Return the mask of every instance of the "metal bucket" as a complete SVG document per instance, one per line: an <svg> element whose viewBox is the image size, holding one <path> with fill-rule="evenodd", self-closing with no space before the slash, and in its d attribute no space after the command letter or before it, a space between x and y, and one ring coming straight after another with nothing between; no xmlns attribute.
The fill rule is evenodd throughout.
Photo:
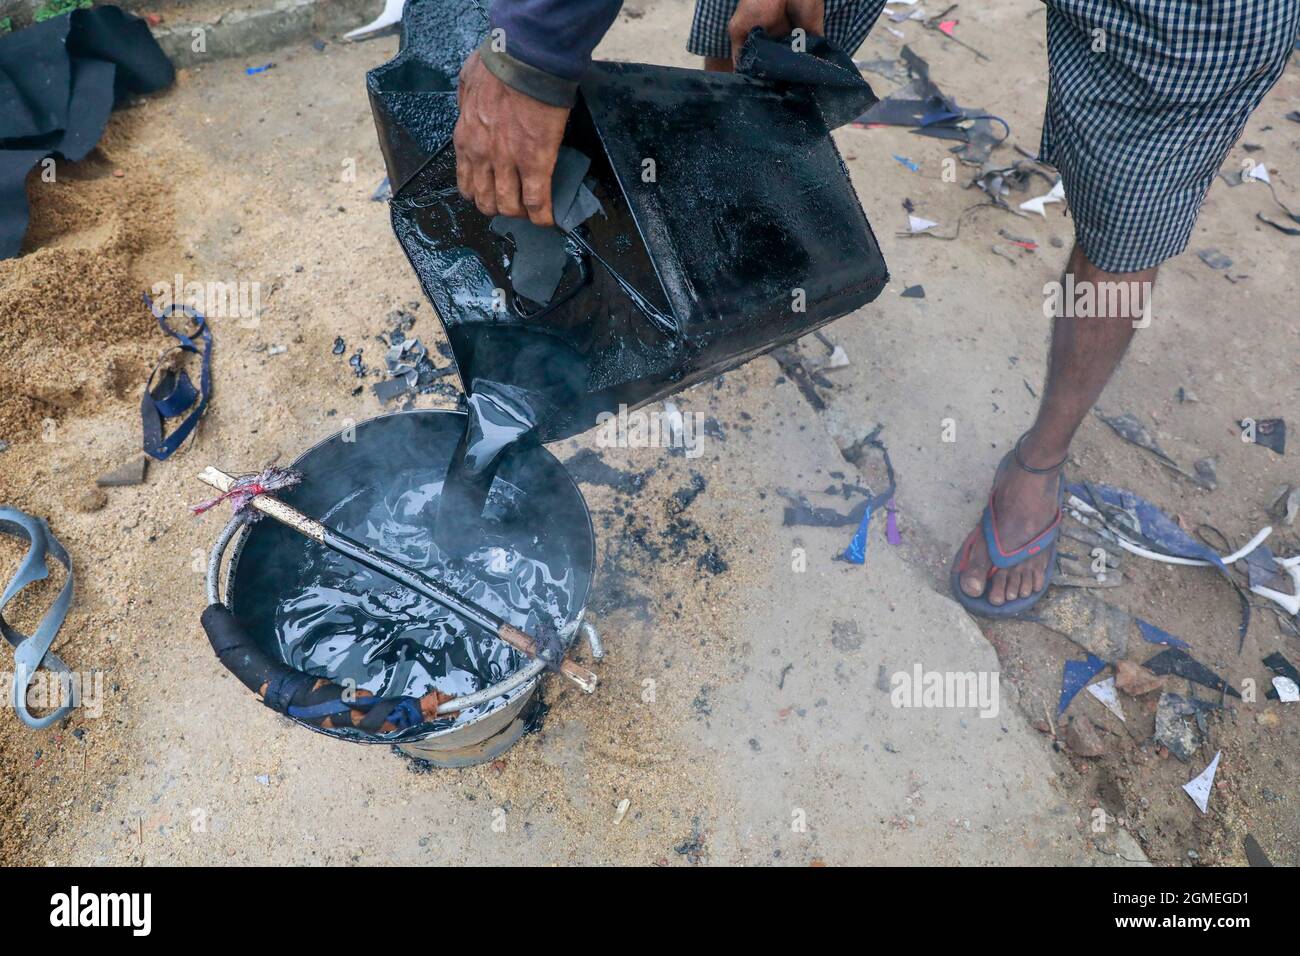
<svg viewBox="0 0 1300 956"><path fill-rule="evenodd" d="M325 515L346 497L363 505L379 476L413 468L445 471L465 426L464 413L439 410L415 410L387 415L360 423L315 445L290 466L304 475L301 484L279 495L289 504L309 515ZM209 604L223 600L251 641L267 655L288 665L275 622L275 611L282 593L296 586L306 548L314 544L275 521L247 524L237 517L225 527L210 557L207 582ZM494 684L457 698L461 715L454 727L432 730L421 726L390 734L370 735L348 728L329 729L297 721L312 730L355 742L396 744L403 752L441 766L465 766L493 759L523 735L540 717L538 690L544 664L521 659L519 666ZM518 492L519 512L530 534L567 552L573 574L573 606L577 608L559 630L567 647L582 631L597 658L602 654L596 629L582 620L594 568L594 534L587 506L576 484L557 459L542 447L532 446L509 452L495 478L509 483ZM230 553L221 587L223 555Z"/></svg>

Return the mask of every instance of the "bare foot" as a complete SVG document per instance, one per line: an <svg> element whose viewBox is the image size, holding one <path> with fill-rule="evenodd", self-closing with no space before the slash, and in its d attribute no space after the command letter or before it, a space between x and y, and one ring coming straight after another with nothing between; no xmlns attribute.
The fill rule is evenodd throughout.
<svg viewBox="0 0 1300 956"><path fill-rule="evenodd" d="M1019 467L1013 454L1004 459L995 476L993 496L994 524L1003 552L1010 553L1025 545L1051 524L1055 517L1058 503L1059 468L1047 474L1033 474ZM986 596L991 605L1000 606L1010 600L1028 597L1043 587L1049 553L1046 549L1014 567L996 570L990 581L989 570L993 567L981 528L977 526L962 547L970 549L966 570L961 573L960 585L964 593L972 597ZM1064 456L1042 456L1033 452L1028 438L1021 450L1026 462L1035 467L1049 467Z"/></svg>

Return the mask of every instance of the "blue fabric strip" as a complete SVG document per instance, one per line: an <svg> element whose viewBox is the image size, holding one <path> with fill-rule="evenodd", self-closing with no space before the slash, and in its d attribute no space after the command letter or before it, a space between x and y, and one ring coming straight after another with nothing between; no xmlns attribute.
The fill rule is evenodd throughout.
<svg viewBox="0 0 1300 956"><path fill-rule="evenodd" d="M180 343L161 356L145 386L141 402L143 451L160 462L171 456L195 428L206 409L211 395L211 356L213 341L209 325L203 315L188 306L173 304L164 311L157 308L147 293L143 300L157 320L161 329ZM159 373L162 363L171 352L177 349L201 355L200 385L197 394L188 375L183 371L178 374ZM167 318L179 312L188 317L195 327L191 336L168 325ZM163 435L163 420L180 416L188 409L189 413L170 435ZM195 341L195 336L203 342L202 351Z"/></svg>

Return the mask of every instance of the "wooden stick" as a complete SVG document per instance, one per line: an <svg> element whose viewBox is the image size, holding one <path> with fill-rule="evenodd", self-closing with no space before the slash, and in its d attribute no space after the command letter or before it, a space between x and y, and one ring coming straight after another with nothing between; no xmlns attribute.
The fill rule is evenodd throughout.
<svg viewBox="0 0 1300 956"><path fill-rule="evenodd" d="M378 552L366 545L328 527L269 494L260 494L251 498L249 506L330 549L345 556L446 606L494 634L501 640L530 658L537 658L537 644L531 636L437 581ZM559 665L560 673L587 693L593 693L599 681L596 674L565 658ZM224 493L231 491L237 481L234 477L210 466L198 475L198 479Z"/></svg>

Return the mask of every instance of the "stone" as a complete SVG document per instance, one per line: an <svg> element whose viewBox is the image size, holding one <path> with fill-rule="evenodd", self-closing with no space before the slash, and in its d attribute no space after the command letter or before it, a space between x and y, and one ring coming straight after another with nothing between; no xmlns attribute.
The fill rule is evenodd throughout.
<svg viewBox="0 0 1300 956"><path fill-rule="evenodd" d="M1066 743L1070 750L1078 756L1089 758L1100 757L1104 752L1104 745L1094 726L1088 718L1075 717L1070 719L1066 735Z"/></svg>
<svg viewBox="0 0 1300 956"><path fill-rule="evenodd" d="M87 487L75 493L70 503L71 507L76 511L82 513L91 513L101 510L107 503L107 496L103 490L97 487Z"/></svg>
<svg viewBox="0 0 1300 956"><path fill-rule="evenodd" d="M138 456L125 463L117 468L100 476L96 481L98 487L117 487L138 485L144 483L147 465L147 459L143 456Z"/></svg>
<svg viewBox="0 0 1300 956"><path fill-rule="evenodd" d="M1194 462L1194 470L1197 483L1208 490L1214 490L1218 487L1217 464L1216 458L1211 457L1205 457Z"/></svg>
<svg viewBox="0 0 1300 956"><path fill-rule="evenodd" d="M1283 486L1275 493L1269 510L1271 515L1288 526L1294 525L1298 514L1300 514L1300 485L1294 487Z"/></svg>
<svg viewBox="0 0 1300 956"><path fill-rule="evenodd" d="M1177 694L1163 692L1158 703L1155 717L1154 740L1180 760L1186 762L1196 753L1201 743L1201 734L1198 724L1205 712L1216 708L1206 702L1184 698Z"/></svg>
<svg viewBox="0 0 1300 956"><path fill-rule="evenodd" d="M1138 664L1125 660L1116 662L1116 684L1117 688L1130 696L1137 697L1150 693L1156 690L1163 690L1167 681L1167 677L1163 675L1157 675Z"/></svg>
<svg viewBox="0 0 1300 956"><path fill-rule="evenodd" d="M1106 661L1117 661L1125 656L1133 618L1122 610L1098 599L1086 590L1073 589L1041 601L1029 618L1068 638L1084 650Z"/></svg>

